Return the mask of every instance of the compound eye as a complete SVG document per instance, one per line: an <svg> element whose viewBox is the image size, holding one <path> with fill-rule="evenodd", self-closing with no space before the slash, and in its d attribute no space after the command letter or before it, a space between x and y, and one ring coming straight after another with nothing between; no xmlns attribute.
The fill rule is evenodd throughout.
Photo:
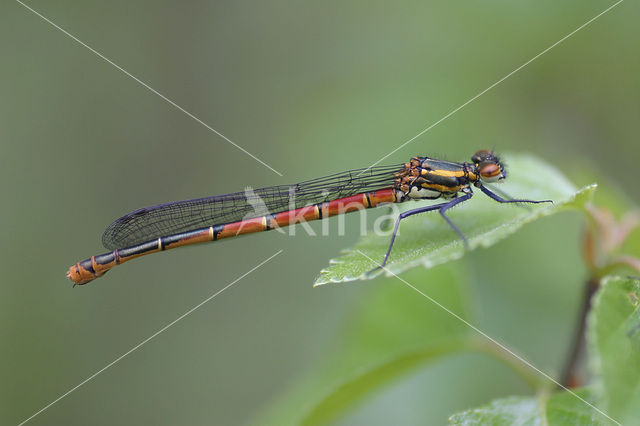
<svg viewBox="0 0 640 426"><path fill-rule="evenodd" d="M501 170L499 166L495 163L486 163L488 164L483 164L479 166L479 173L483 179L490 179L499 177L501 174Z"/></svg>

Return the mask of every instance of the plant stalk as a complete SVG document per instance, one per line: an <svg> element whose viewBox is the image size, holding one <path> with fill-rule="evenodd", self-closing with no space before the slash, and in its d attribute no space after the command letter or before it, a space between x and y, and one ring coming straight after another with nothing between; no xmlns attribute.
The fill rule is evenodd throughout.
<svg viewBox="0 0 640 426"><path fill-rule="evenodd" d="M576 331L573 335L573 340L567 360L562 372L560 383L567 388L573 388L583 385L582 381L578 372L578 363L582 350L585 345L585 338L587 315L591 307L591 303L593 296L599 287L600 281L598 278L592 277L586 281L584 288L583 302L581 307L578 322L576 325Z"/></svg>

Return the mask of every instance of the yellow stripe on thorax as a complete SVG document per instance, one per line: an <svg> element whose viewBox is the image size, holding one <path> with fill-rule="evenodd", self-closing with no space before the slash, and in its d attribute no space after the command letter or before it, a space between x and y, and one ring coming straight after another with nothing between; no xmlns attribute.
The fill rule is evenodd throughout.
<svg viewBox="0 0 640 426"><path fill-rule="evenodd" d="M433 175L445 177L462 177L465 175L464 170L450 171L452 170L429 170L423 169L421 173L423 176L428 175Z"/></svg>
<svg viewBox="0 0 640 426"><path fill-rule="evenodd" d="M421 184L422 187L428 189L432 189L436 191L443 192L456 192L461 191L462 187L461 185L453 186L439 185L441 184L429 183L426 182Z"/></svg>

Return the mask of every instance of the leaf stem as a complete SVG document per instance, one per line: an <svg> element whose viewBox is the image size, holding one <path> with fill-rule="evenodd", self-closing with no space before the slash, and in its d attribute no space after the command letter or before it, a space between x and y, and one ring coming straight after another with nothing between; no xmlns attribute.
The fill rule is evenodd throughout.
<svg viewBox="0 0 640 426"><path fill-rule="evenodd" d="M521 360L514 357L513 353L506 350L502 347L494 342L478 338L472 341L471 346L477 351L482 352L495 358L509 367L522 379L526 382L533 391L538 392L547 387L538 374L536 374L525 364Z"/></svg>
<svg viewBox="0 0 640 426"><path fill-rule="evenodd" d="M584 345L585 340L586 322L587 315L591 307L591 302L593 297L600 285L600 279L591 276L586 282L584 286L584 292L582 304L579 315L578 323L576 325L576 330L573 336L573 341L564 367L562 371L561 380L561 384L568 388L573 388L581 385L581 381L578 375L577 370L578 363L581 351Z"/></svg>

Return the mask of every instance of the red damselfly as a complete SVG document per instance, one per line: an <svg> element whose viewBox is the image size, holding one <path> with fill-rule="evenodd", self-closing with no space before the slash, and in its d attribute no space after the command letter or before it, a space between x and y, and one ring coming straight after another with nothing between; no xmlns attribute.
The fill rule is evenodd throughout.
<svg viewBox="0 0 640 426"><path fill-rule="evenodd" d="M156 205L136 210L118 219L108 226L102 237L103 246L111 251L79 262L69 268L66 276L76 284L85 284L102 275L113 267L133 258L182 246L218 240L245 234L269 230L302 222L315 220L390 203L400 203L405 201L444 198L445 202L405 211L398 216L388 248L380 267L387 263L394 243L400 222L404 219L415 214L438 210L441 215L466 244L466 238L445 213L448 209L471 198L473 185L497 202L504 203L543 203L551 200L505 199L485 187L483 183L500 181L506 177L506 171L500 160L492 151L480 150L473 155L470 162L450 162L427 157L414 157L407 163L389 166L379 166L349 171L291 185L282 185L235 193Z"/></svg>

